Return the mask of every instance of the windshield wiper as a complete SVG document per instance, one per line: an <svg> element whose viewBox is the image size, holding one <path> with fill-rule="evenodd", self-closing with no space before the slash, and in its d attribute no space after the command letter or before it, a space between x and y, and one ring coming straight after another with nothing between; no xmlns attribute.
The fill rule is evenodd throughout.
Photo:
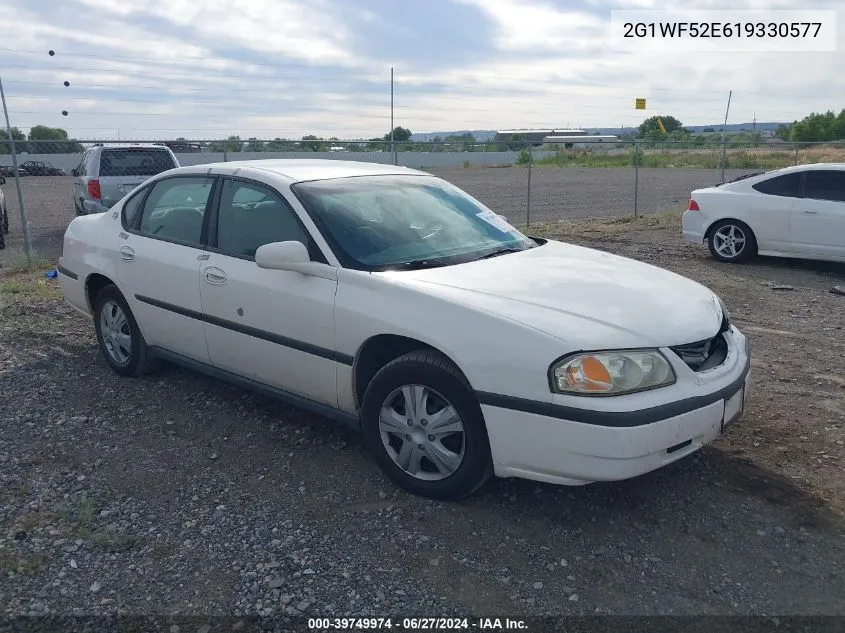
<svg viewBox="0 0 845 633"><path fill-rule="evenodd" d="M477 258L475 261L491 258L511 253L520 252L527 249L507 247L505 248L498 249Z"/></svg>
<svg viewBox="0 0 845 633"><path fill-rule="evenodd" d="M441 267L447 264L441 260L429 259L419 259L417 260L411 260L399 263L395 266L408 270Z"/></svg>

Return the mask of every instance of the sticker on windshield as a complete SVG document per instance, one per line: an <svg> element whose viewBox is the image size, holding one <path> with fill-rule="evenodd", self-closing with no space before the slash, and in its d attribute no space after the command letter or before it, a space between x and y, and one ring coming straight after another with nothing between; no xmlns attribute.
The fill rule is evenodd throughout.
<svg viewBox="0 0 845 633"><path fill-rule="evenodd" d="M498 230L507 233L511 232L513 229L504 219L492 211L487 210L477 214L477 216Z"/></svg>

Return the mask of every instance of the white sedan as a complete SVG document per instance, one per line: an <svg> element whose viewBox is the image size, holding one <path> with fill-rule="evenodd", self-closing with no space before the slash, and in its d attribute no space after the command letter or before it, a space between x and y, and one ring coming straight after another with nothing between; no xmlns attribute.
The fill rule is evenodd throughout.
<svg viewBox="0 0 845 633"><path fill-rule="evenodd" d="M475 199L440 178L407 168L345 161L259 160L176 168L150 179L104 214L74 218L67 229L58 270L66 301L92 319L105 361L118 374L137 376L163 359L269 394L360 429L376 461L391 480L413 493L447 500L467 496L493 475L572 485L634 477L680 459L715 439L743 410L750 363L746 338L733 325L721 300L705 287L668 271L613 255L552 240L527 237Z"/></svg>
<svg viewBox="0 0 845 633"><path fill-rule="evenodd" d="M814 164L791 167L755 175L717 186L692 191L688 209L682 216L683 237L688 241L699 244L706 242L714 259L729 262L746 261L757 254L818 260L845 261L845 164Z"/></svg>

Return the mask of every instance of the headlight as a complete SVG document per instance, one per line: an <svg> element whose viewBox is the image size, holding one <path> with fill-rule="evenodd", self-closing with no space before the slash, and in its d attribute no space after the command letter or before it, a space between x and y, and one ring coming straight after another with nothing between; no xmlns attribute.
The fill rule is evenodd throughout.
<svg viewBox="0 0 845 633"><path fill-rule="evenodd" d="M677 380L673 370L664 356L657 350L627 350L580 353L562 359L551 366L551 381L553 391L566 394L589 395L618 395L651 389L672 384Z"/></svg>

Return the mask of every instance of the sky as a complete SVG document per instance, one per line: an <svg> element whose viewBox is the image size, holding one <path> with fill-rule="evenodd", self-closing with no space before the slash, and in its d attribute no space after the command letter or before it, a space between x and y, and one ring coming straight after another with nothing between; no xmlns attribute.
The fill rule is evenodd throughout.
<svg viewBox="0 0 845 633"><path fill-rule="evenodd" d="M617 50L610 32L611 9L669 9L669 4L651 0L175 0L0 0L0 74L6 93L11 124L25 130L36 124L62 127L78 139L242 138L299 138L306 134L345 139L381 136L391 127L391 66L394 71L394 123L418 132L472 129L633 127L654 114L671 114L689 126L722 122L729 92L733 90L729 122L797 120L812 112L845 108L845 0L731 0L697 0L697 8L838 10L837 52L714 52ZM634 109L635 98L647 98L647 110Z"/></svg>

